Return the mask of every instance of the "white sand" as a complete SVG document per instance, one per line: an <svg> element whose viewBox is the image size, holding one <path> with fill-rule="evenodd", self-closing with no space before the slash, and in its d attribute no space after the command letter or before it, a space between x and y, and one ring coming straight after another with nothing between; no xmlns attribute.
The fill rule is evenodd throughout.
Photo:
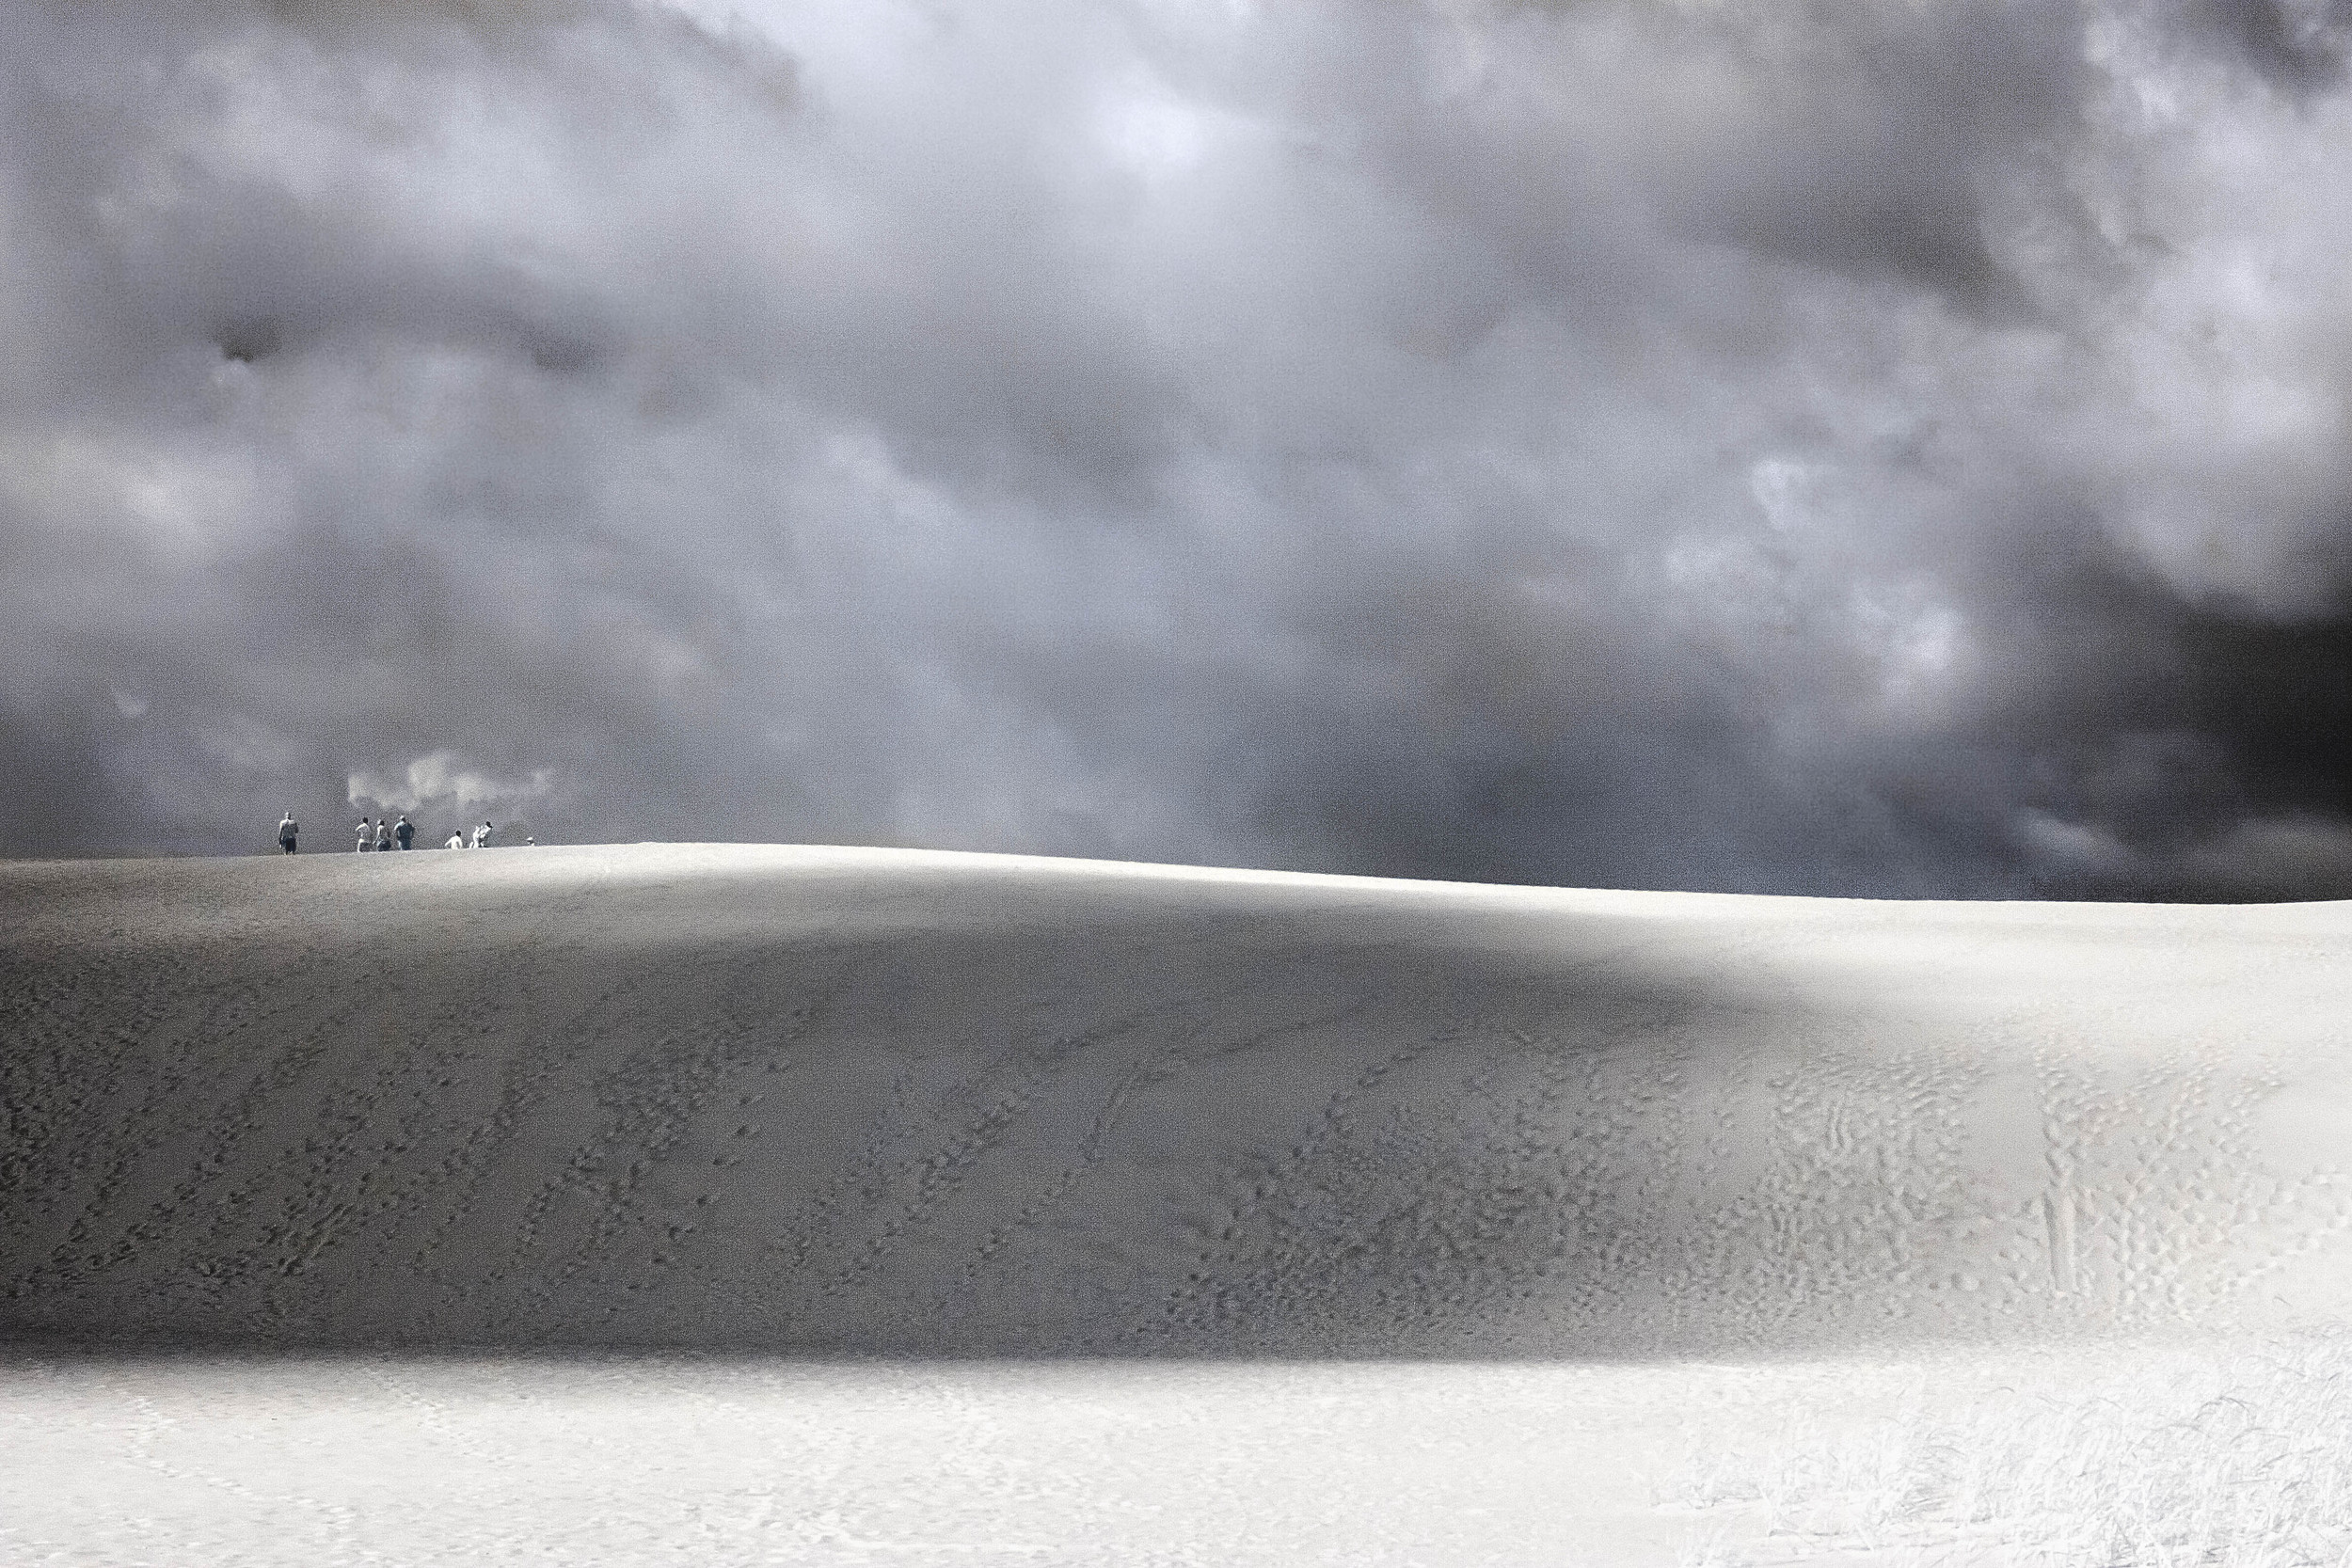
<svg viewBox="0 0 2352 1568"><path fill-rule="evenodd" d="M1890 1360L1752 1364L1060 1362L825 1366L781 1361L297 1359L0 1363L0 1562L102 1568L356 1564L860 1564L1231 1565L1834 1563L2337 1568L2352 1552L2352 1354L2343 1347L2116 1344L2054 1350L1977 1349Z"/></svg>
<svg viewBox="0 0 2352 1568"><path fill-rule="evenodd" d="M2046 1429L2109 1410L2108 1432L2177 1430L2224 1392L2307 1428L2318 1380L2223 1372L2219 1346L2330 1344L2352 1305L2352 1060L2342 1006L2352 909L1894 904L1477 888L869 850L647 847L0 866L0 1336L20 1346L0 1388L0 1561L967 1560L988 1532L1030 1531L1033 1561L1684 1560L1716 1539L1732 1560L1865 1526L1792 1524L1840 1465L1856 1433L1963 1431L1921 1443L1998 1448L1967 1413L2025 1377L2048 1378ZM2023 1549L1915 1475L1873 1507L1957 1550ZM2084 1508L2016 1482L2009 1505L2043 1542ZM1688 1479L1691 1443L1742 1388L1711 1478ZM141 1476L72 1509L58 1476ZM1787 1402L1828 1412L1810 1438L1757 1416ZM794 1357L839 1354L924 1360L827 1369ZM622 1347L718 1361L579 1360ZM236 1361L124 1357L210 1345ZM526 1516L499 1557L464 1547ZM1918 1388L1978 1391L1921 1414ZM416 1360L469 1345L493 1360Z"/></svg>

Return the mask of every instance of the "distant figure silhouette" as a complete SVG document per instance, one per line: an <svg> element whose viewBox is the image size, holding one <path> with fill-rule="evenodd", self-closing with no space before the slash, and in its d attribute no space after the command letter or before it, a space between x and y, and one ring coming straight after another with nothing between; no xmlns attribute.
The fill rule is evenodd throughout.
<svg viewBox="0 0 2352 1568"><path fill-rule="evenodd" d="M356 848L357 852L369 852L373 850L374 837L373 825L370 819L364 816L358 823L358 839Z"/></svg>
<svg viewBox="0 0 2352 1568"><path fill-rule="evenodd" d="M376 850L389 852L393 847L390 819L378 819L375 843L374 847Z"/></svg>
<svg viewBox="0 0 2352 1568"><path fill-rule="evenodd" d="M392 832L398 848L403 851L408 851L412 847L414 829L408 818L403 813Z"/></svg>
<svg viewBox="0 0 2352 1568"><path fill-rule="evenodd" d="M486 847L493 831L493 824L486 819L484 823L474 830L472 836L472 847L477 848Z"/></svg>
<svg viewBox="0 0 2352 1568"><path fill-rule="evenodd" d="M282 818L278 828L278 841L286 854L295 854L298 828L290 809Z"/></svg>
<svg viewBox="0 0 2352 1568"><path fill-rule="evenodd" d="M446 842L445 847L451 849L462 849L467 847L465 837L462 831L454 832Z"/></svg>

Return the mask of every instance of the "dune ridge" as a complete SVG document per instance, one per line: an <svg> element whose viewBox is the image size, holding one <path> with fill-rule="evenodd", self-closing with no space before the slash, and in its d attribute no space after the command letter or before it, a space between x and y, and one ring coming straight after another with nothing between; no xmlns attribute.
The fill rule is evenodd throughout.
<svg viewBox="0 0 2352 1568"><path fill-rule="evenodd" d="M0 1338L163 1346L623 1348L848 1355L1621 1356L1797 1353L1914 1342L2339 1326L2352 1279L2352 1086L2341 1006L2352 908L1892 903L1478 887L908 851L644 845L391 856L0 864Z"/></svg>

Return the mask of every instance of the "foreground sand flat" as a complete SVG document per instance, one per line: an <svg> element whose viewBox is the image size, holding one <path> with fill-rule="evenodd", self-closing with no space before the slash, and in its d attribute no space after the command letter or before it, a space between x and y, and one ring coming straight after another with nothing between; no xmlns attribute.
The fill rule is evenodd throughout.
<svg viewBox="0 0 2352 1568"><path fill-rule="evenodd" d="M2352 1549L2350 1354L2343 1347L2166 1343L1923 1352L1899 1359L1768 1363L1062 1361L827 1365L766 1359L298 1357L0 1362L0 1562L87 1568L571 1563L660 1568L733 1564L1200 1568L1459 1564L1586 1568L1789 1563L2097 1568L2125 1564L2335 1568Z"/></svg>
<svg viewBox="0 0 2352 1568"><path fill-rule="evenodd" d="M1470 887L881 850L653 847L0 866L0 1094L9 1120L0 1183L0 1334L21 1344L92 1341L156 1346L632 1348L832 1354L1579 1357L1807 1354L2089 1335L2329 1330L2352 1300L2352 1073L2344 1000L2352 909L1883 903Z"/></svg>

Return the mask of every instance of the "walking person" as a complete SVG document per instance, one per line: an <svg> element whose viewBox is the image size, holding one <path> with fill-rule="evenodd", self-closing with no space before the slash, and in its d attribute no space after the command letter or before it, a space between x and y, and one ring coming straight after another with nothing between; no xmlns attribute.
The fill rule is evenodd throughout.
<svg viewBox="0 0 2352 1568"><path fill-rule="evenodd" d="M364 816L358 823L356 851L360 853L371 852L374 847L374 836L373 825L370 819Z"/></svg>
<svg viewBox="0 0 2352 1568"><path fill-rule="evenodd" d="M293 854L296 852L298 827L292 812L288 810L278 825L278 840L284 853Z"/></svg>
<svg viewBox="0 0 2352 1568"><path fill-rule="evenodd" d="M415 829L404 813L393 829L393 836L396 841L398 849L407 852L411 847Z"/></svg>

